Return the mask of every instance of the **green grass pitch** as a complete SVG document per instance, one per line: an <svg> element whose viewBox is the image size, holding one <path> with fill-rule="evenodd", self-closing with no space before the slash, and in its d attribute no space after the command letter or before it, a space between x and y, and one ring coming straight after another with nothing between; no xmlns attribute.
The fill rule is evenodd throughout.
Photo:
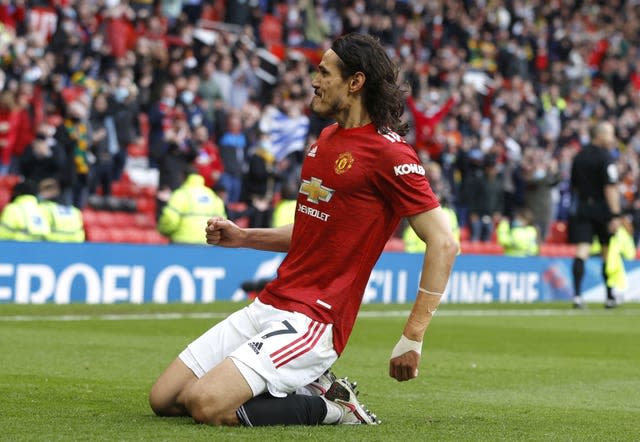
<svg viewBox="0 0 640 442"><path fill-rule="evenodd" d="M217 428L194 424L189 418L156 418L147 405L148 390L158 375L188 342L240 305L227 303L204 305L122 305L100 306L81 305L55 306L0 305L0 440L15 441L119 440L144 441L202 441L223 440L252 441L460 441L640 441L640 305L628 304L610 312L595 304L585 311L574 311L564 304L510 305L442 305L426 336L419 379L400 384L387 376L387 359L403 327L409 305L364 306L347 349L334 368L336 373L358 381L361 401L384 421L381 426L342 426L255 428Z"/></svg>

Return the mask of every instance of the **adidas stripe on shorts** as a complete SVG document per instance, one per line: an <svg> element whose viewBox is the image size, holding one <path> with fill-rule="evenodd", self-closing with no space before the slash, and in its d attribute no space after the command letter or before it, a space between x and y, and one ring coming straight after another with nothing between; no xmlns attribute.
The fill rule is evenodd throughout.
<svg viewBox="0 0 640 442"><path fill-rule="evenodd" d="M300 313L279 310L256 299L251 304L236 312L214 326L190 344L178 357L192 370L197 377L201 377L227 357L232 359L251 387L255 396L267 391L276 397L282 397L315 380L336 361L338 356L333 347L332 325L318 322Z"/></svg>

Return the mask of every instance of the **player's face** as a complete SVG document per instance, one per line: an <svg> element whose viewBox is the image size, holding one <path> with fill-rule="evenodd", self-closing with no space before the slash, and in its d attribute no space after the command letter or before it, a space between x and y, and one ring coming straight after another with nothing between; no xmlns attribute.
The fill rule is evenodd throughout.
<svg viewBox="0 0 640 442"><path fill-rule="evenodd" d="M313 79L312 84L315 93L310 105L312 111L320 116L328 118L334 118L347 109L348 82L342 78L338 64L340 60L338 56L333 50L329 49L324 54L316 74Z"/></svg>

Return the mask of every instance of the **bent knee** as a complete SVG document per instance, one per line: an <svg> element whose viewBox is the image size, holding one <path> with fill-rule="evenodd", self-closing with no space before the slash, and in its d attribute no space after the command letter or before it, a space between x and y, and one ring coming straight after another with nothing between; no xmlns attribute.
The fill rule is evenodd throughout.
<svg viewBox="0 0 640 442"><path fill-rule="evenodd" d="M151 389L149 393L148 399L150 407L155 414L162 417L173 416L179 416L186 415L186 410L184 405L178 403L178 394L171 394L160 387L156 383Z"/></svg>
<svg viewBox="0 0 640 442"><path fill-rule="evenodd" d="M238 421L234 410L228 410L222 401L213 396L192 390L189 393L186 399L186 408L193 419L198 423L212 425L237 425Z"/></svg>

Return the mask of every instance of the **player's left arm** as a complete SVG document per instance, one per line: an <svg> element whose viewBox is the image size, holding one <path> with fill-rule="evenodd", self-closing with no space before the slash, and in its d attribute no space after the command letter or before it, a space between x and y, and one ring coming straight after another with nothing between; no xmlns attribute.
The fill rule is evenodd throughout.
<svg viewBox="0 0 640 442"><path fill-rule="evenodd" d="M454 237L448 218L440 206L428 211L409 217L410 224L420 238L427 244L417 296L399 342L394 347L389 366L389 375L399 381L405 381L416 377L421 356L422 342L428 326L438 306L447 284L459 247Z"/></svg>

